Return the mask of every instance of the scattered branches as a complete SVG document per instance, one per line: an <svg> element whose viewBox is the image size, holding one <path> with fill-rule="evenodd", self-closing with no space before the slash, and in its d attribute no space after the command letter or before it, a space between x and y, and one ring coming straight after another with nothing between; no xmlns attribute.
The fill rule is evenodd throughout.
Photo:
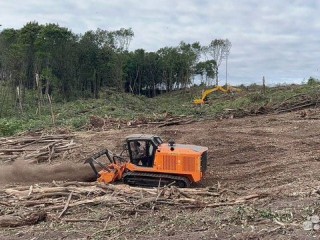
<svg viewBox="0 0 320 240"><path fill-rule="evenodd" d="M59 135L37 136L38 137L31 136L27 136L16 138L4 138L0 139L0 160L5 161L26 160L30 163L37 163L45 161L51 162L54 158L58 157L61 153L63 154L69 151L80 147L80 144L74 143L73 139L73 135L64 134L66 135Z"/></svg>
<svg viewBox="0 0 320 240"><path fill-rule="evenodd" d="M27 212L32 211L37 214L41 209L51 214L57 215L55 219L63 219L66 214L68 209L89 206L100 205L112 207L113 211L132 213L136 213L151 212L157 210L161 210L161 206L178 206L185 209L192 208L214 208L222 206L241 204L248 201L264 197L263 195L255 194L240 197L226 201L220 199L225 192L212 192L212 189L207 188L201 189L180 189L174 186L170 186L154 188L149 188L133 187L121 184L117 185L108 184L73 182L59 184L55 183L44 186L35 185L29 188L25 187L8 188L4 189L6 211L12 213L18 210ZM17 218L10 214L6 214L0 221L1 226L16 226L30 224L34 224L46 217L43 215L34 215L27 218ZM74 219L70 218L65 221L73 222L76 221L100 221L101 219L96 220L94 219ZM61 210L58 214L56 210ZM109 217L113 215L107 214Z"/></svg>
<svg viewBox="0 0 320 240"><path fill-rule="evenodd" d="M142 119L138 119L129 121L110 118L103 118L96 116L91 116L90 118L90 122L88 128L88 129L93 130L102 130L126 128L134 128L151 125L154 126L158 126L159 128L167 126L176 125L181 125L188 124L192 123L196 121L193 117L189 116L171 116L168 115L164 116L156 116L159 118L153 119L147 119L149 118Z"/></svg>

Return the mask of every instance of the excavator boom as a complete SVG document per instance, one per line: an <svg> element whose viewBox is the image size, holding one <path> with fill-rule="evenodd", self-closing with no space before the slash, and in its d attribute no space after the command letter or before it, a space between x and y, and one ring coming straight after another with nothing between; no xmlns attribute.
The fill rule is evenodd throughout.
<svg viewBox="0 0 320 240"><path fill-rule="evenodd" d="M228 93L241 92L241 90L237 88L230 86L226 86L228 87L224 88L221 86L216 86L216 87L209 89L205 90L202 94L202 97L200 99L196 99L194 100L194 104L198 105L201 104L201 105L205 103L207 99L208 96L214 92L219 91L223 93Z"/></svg>

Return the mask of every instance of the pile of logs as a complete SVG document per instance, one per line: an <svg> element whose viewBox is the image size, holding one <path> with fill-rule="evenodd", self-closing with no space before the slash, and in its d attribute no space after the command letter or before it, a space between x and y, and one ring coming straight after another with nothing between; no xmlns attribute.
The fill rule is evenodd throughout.
<svg viewBox="0 0 320 240"><path fill-rule="evenodd" d="M303 94L298 94L289 98L288 98L277 106L274 106L274 110L276 113L289 112L299 110L310 107L315 106L320 103L320 99L319 96L314 96Z"/></svg>
<svg viewBox="0 0 320 240"><path fill-rule="evenodd" d="M64 134L59 135L35 136L20 136L19 138L13 137L0 139L0 161L5 162L17 160L26 160L31 163L37 163L45 161L51 162L51 160L55 158L61 154L67 154L70 150L81 147L79 144L74 143L73 139L74 135Z"/></svg>
<svg viewBox="0 0 320 240"><path fill-rule="evenodd" d="M110 210L117 212L137 213L155 211L160 211L162 206L166 206L179 207L180 209L199 208L212 208L241 204L247 201L261 198L266 196L259 194L255 194L234 198L226 199L226 191L220 191L211 188L191 189L180 189L174 186L170 186L154 188L146 188L134 187L122 184L115 185L111 184L88 183L82 182L70 182L60 183L54 182L43 186L33 185L29 187L16 187L4 188L0 195L2 199L0 205L5 206L4 210L0 215L0 227L27 225L34 224L45 219L49 214L51 220L78 221L85 221L85 219L70 218L71 213L68 218L64 217L70 208L77 208L81 212L81 207L97 205L106 207ZM87 219L86 221L98 221L100 219ZM27 214L32 212L34 215Z"/></svg>
<svg viewBox="0 0 320 240"><path fill-rule="evenodd" d="M104 118L97 116L91 116L89 120L89 124L86 129L87 130L106 130L110 129L131 128L135 128L144 126L145 127L149 125L156 126L160 128L163 127L173 125L179 125L188 124L193 122L196 121L195 119L190 116L168 116L170 115L163 117L156 117L151 119L145 118L141 119L137 119L129 121L117 119L109 118Z"/></svg>
<svg viewBox="0 0 320 240"><path fill-rule="evenodd" d="M223 113L221 114L220 118L239 118L247 116L252 116L264 114L269 114L271 113L276 114L288 112L298 111L306 109L310 109L311 107L315 107L319 106L320 102L320 96L316 95L313 96L304 94L297 94L286 99L282 102L274 104L267 103L263 106L258 105L250 109L225 109ZM309 114L305 112L301 112L301 117L305 117ZM319 116L313 117L310 119L314 118L319 119Z"/></svg>

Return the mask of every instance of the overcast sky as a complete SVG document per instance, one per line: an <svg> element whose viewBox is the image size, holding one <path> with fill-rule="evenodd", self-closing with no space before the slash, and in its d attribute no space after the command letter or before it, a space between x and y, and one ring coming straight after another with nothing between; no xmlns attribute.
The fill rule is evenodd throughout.
<svg viewBox="0 0 320 240"><path fill-rule="evenodd" d="M167 46L177 47L180 41L191 43L199 41L201 45L207 45L213 40L218 38L229 39L232 44L228 62L228 83L235 85L256 83L261 84L263 75L268 84L302 83L312 76L320 79L320 0L178 0L79 0L0 0L0 30L7 28L21 29L27 22L35 21L41 24L50 23L57 23L62 27L66 27L75 33L82 33L99 28L107 30L117 30L121 28L132 28L135 35L130 46L130 50L142 48L148 51L154 51ZM225 62L220 65L220 80L225 84Z"/></svg>

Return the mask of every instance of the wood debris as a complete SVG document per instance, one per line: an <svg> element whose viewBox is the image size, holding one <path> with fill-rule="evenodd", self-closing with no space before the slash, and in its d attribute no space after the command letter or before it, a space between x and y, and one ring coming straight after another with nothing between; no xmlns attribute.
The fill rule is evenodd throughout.
<svg viewBox="0 0 320 240"><path fill-rule="evenodd" d="M73 137L75 136L68 134L60 134L62 135L32 136L21 136L18 138L13 137L0 139L0 161L7 162L17 160L25 160L31 163L37 163L41 162L46 161L50 163L55 158L67 152L80 147L81 145L74 142Z"/></svg>
<svg viewBox="0 0 320 240"><path fill-rule="evenodd" d="M225 109L223 113L222 113L220 117L221 119L226 118L241 118L247 116L252 116L266 114L276 114L288 112L299 111L303 110L308 109L308 112L300 112L301 118L314 119L320 119L320 115L312 116L312 111L310 112L310 108L319 106L320 102L320 95L318 94L309 95L305 94L298 94L291 96L279 103L273 104L269 102L262 106L259 105L251 107L250 109L243 109L239 108L235 109Z"/></svg>
<svg viewBox="0 0 320 240"><path fill-rule="evenodd" d="M109 118L104 118L97 116L91 116L89 122L88 126L86 126L86 130L95 130L102 131L110 129L131 128L136 128L150 125L154 126L158 126L159 128L167 126L188 124L192 123L197 120L191 116L172 116L167 114L164 116L157 116L157 115L153 118L142 118L128 121L119 119Z"/></svg>
<svg viewBox="0 0 320 240"><path fill-rule="evenodd" d="M107 184L79 182L74 182L58 183L54 183L41 186L39 185L33 185L30 187L9 187L3 189L3 201L6 207L4 214L0 220L0 225L5 226L17 226L36 223L45 217L41 215L37 219L34 215L34 220L21 217L21 211L38 213L44 211L50 215L54 215L53 219L59 219L63 220L65 215L72 215L67 212L73 208L79 208L89 206L102 205L114 211L133 213L141 213L144 211L148 212L157 210L161 212L161 207L170 206L177 206L182 209L193 208L214 208L222 206L241 204L248 201L265 197L264 195L256 194L236 198L225 201L225 197L221 198L225 191L217 192L212 192L211 188L195 189L180 189L174 186L170 186L154 188L148 188L134 187L122 184ZM78 221L69 216L67 221ZM18 210L20 217L16 218ZM92 219L91 221L100 221L98 220ZM6 221L10 223L6 225Z"/></svg>
<svg viewBox="0 0 320 240"><path fill-rule="evenodd" d="M25 225L33 225L40 222L45 220L47 216L46 212L42 211L35 211L37 212L32 211L32 212L27 211L25 212L24 212L12 215L6 215L0 216L0 227L17 227Z"/></svg>

